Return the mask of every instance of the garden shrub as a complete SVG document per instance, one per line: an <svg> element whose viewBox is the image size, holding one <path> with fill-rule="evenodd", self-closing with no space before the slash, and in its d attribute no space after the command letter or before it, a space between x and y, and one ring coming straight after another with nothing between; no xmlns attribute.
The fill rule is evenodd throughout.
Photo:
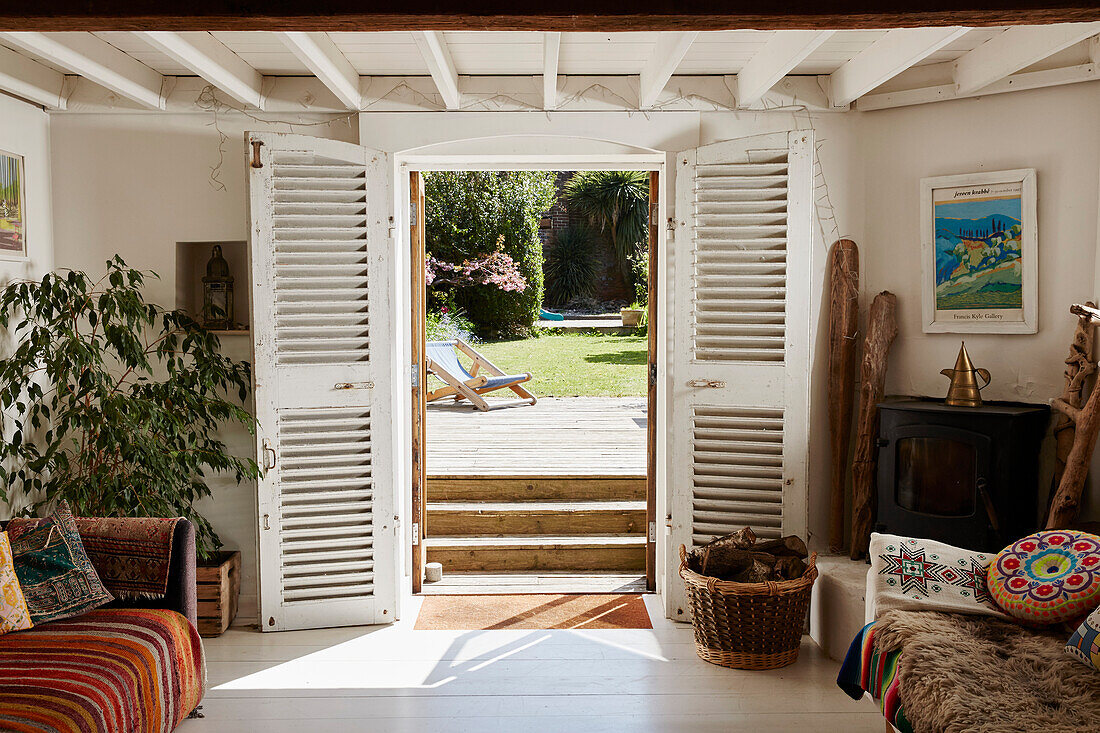
<svg viewBox="0 0 1100 733"><path fill-rule="evenodd" d="M468 343L475 340L473 332L473 325L462 312L455 312L445 306L438 312L429 311L425 314L426 336L426 341L438 341L451 340L458 338Z"/></svg>
<svg viewBox="0 0 1100 733"><path fill-rule="evenodd" d="M540 218L555 204L555 173L543 171L469 171L465 172L433 172L425 175L426 217L426 247L430 260L429 305L437 309L444 305L463 310L478 335L485 338L509 335L527 335L537 319L543 296L543 260L539 229Z"/></svg>
<svg viewBox="0 0 1100 733"><path fill-rule="evenodd" d="M545 252L546 302L556 306L563 306L577 298L591 295L597 273L597 261L592 246L591 232L584 225L572 225L556 234L554 245Z"/></svg>
<svg viewBox="0 0 1100 733"><path fill-rule="evenodd" d="M637 284L634 263L640 252L646 248L648 240L649 177L645 171L618 171L595 170L576 172L565 185L564 192L570 211L583 216L599 231L606 234L613 248L623 278L632 290Z"/></svg>

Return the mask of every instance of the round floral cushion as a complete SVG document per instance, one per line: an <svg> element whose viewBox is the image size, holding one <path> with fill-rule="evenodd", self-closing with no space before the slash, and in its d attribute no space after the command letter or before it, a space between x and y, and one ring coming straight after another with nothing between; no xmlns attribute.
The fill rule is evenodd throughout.
<svg viewBox="0 0 1100 733"><path fill-rule="evenodd" d="M1083 532L1056 530L1038 532L1018 540L1001 551L991 563L987 572L988 589L996 603L1010 616L1036 624L1052 624L1079 617L1100 605L1100 537Z"/></svg>

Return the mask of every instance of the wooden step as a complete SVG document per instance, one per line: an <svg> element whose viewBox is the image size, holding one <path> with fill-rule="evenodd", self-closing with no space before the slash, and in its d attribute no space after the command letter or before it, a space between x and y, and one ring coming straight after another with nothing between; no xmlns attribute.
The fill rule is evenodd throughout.
<svg viewBox="0 0 1100 733"><path fill-rule="evenodd" d="M430 477L426 478L426 499L428 503L444 501L465 502L475 501L498 502L536 501L644 501L646 497L646 478L642 476L633 477L573 476L477 477Z"/></svg>
<svg viewBox="0 0 1100 733"><path fill-rule="evenodd" d="M584 537L564 536L460 537L432 537L424 540L427 562L441 562L445 573L456 571L525 571L548 570L603 571L620 571L645 570L645 537L641 535L593 535Z"/></svg>
<svg viewBox="0 0 1100 733"><path fill-rule="evenodd" d="M602 501L598 502L527 502L505 503L483 502L434 502L427 505L426 529L431 537L460 536L584 535L639 534L645 532L645 501Z"/></svg>

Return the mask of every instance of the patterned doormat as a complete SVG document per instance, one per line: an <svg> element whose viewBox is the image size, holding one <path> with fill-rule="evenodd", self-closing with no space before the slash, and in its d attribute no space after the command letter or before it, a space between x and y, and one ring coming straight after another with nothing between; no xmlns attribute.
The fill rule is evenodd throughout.
<svg viewBox="0 0 1100 733"><path fill-rule="evenodd" d="M635 594L616 595L602 594L517 594L513 595L449 595L425 596L415 626L416 630L595 629L651 629L652 624L642 596Z"/></svg>

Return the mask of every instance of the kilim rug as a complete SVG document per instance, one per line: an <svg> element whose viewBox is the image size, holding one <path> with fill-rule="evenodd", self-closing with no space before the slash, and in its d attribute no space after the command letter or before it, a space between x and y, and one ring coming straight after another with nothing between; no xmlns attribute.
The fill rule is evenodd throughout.
<svg viewBox="0 0 1100 733"><path fill-rule="evenodd" d="M140 518L78 518L75 521L85 551L104 585L115 597L127 599L159 598L165 596L171 560L172 541L178 519ZM37 526L41 519L12 519L7 528L12 539Z"/></svg>
<svg viewBox="0 0 1100 733"><path fill-rule="evenodd" d="M606 594L516 594L512 595L451 595L425 596L415 626L416 630L597 629L653 628L642 595L632 594L614 595Z"/></svg>

